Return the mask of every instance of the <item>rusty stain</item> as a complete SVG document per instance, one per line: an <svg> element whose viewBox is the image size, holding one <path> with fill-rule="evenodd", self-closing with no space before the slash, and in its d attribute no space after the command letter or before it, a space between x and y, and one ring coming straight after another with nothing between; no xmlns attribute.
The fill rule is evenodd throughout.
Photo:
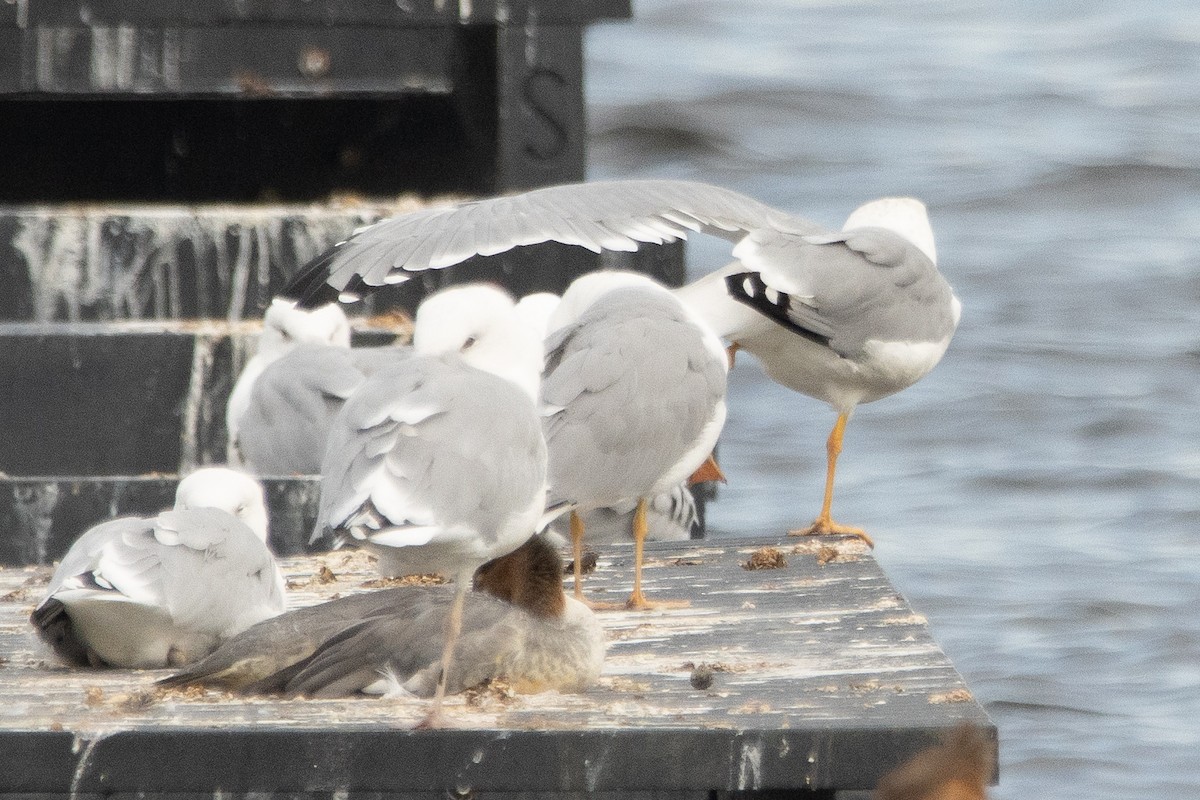
<svg viewBox="0 0 1200 800"><path fill-rule="evenodd" d="M298 55L297 66L300 73L307 78L314 79L326 77L330 71L332 63L332 56L328 49L318 46L310 45L303 48Z"/></svg>
<svg viewBox="0 0 1200 800"><path fill-rule="evenodd" d="M265 97L274 94L274 90L269 80L260 74L252 71L240 71L233 76L235 84L242 93L255 97Z"/></svg>

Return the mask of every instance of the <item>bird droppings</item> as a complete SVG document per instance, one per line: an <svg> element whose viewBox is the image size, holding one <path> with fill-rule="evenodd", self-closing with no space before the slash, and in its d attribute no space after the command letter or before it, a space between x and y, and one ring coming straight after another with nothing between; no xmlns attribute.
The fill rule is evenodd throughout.
<svg viewBox="0 0 1200 800"><path fill-rule="evenodd" d="M781 569L788 565L783 554L777 547L764 547L751 554L748 560L741 565L747 570Z"/></svg>
<svg viewBox="0 0 1200 800"><path fill-rule="evenodd" d="M156 690L139 690L128 693L114 695L111 699L111 704L120 710L128 712L139 712L147 710L156 704L158 699Z"/></svg>
<svg viewBox="0 0 1200 800"><path fill-rule="evenodd" d="M788 552L795 555L813 555L819 557L822 551L835 550L837 559L841 561L854 561L860 556L867 554L870 550L864 542L856 538L837 538L835 547L827 537L805 536L791 546Z"/></svg>
<svg viewBox="0 0 1200 800"><path fill-rule="evenodd" d="M703 564L704 562L698 559L682 558L678 558L670 563L674 566L697 566Z"/></svg>
<svg viewBox="0 0 1200 800"><path fill-rule="evenodd" d="M963 703L972 702L974 698L971 692L965 688L960 688L948 692L931 694L928 698L928 703L933 704L942 704Z"/></svg>
<svg viewBox="0 0 1200 800"><path fill-rule="evenodd" d="M675 543L651 543L658 557L644 575L649 590L691 599L691 609L644 615L627 612L600 615L609 647L600 681L585 692L510 693L499 684L478 688L473 695L448 698L449 721L455 729L496 732L657 729L666 731L775 730L803 725L867 725L944 728L947 719L970 718L986 725L984 713L966 702L949 706L930 701L931 692L949 696L963 682L933 642L923 621L904 624L910 612L871 557L822 571L812 558L793 558L763 581L760 574L741 570L741 563L764 544L790 549L780 538L725 548ZM52 724L82 735L97 730L130 730L165 736L179 728L240 731L305 729L317 736L356 735L355 731L403 729L421 717L419 701L360 698L321 700L241 696L219 690L152 688L162 671L68 669L41 660L20 603L0 604L0 651L14 663L0 671L0 693L22 708L19 723L0 720L0 732L10 728L47 732ZM290 592L289 606L296 607L366 590L376 566L361 550L282 558L283 573L300 584L312 581L325 563L338 580ZM632 545L610 545L598 550L605 568L593 577L594 587L612 595L628 592ZM0 568L0 593L20 588L32 573ZM692 688L692 672L711 671L713 683L706 689ZM704 562L693 566L674 566L680 559ZM88 705L85 686L99 689ZM878 690L867 691L871 679L878 680Z"/></svg>
<svg viewBox="0 0 1200 800"><path fill-rule="evenodd" d="M358 584L359 588L369 589L390 588L402 586L430 586L448 583L447 579L440 575L431 573L400 576L386 576L363 581Z"/></svg>
<svg viewBox="0 0 1200 800"><path fill-rule="evenodd" d="M493 708L498 705L503 706L510 705L517 696L516 688L503 678L496 678L484 682L463 692L465 704L471 708L484 709Z"/></svg>
<svg viewBox="0 0 1200 800"><path fill-rule="evenodd" d="M816 559L818 564L824 565L837 559L840 554L836 547L823 546L817 551Z"/></svg>
<svg viewBox="0 0 1200 800"><path fill-rule="evenodd" d="M104 692L102 688L97 686L85 686L84 699L85 705L93 707L102 704L105 698Z"/></svg>
<svg viewBox="0 0 1200 800"><path fill-rule="evenodd" d="M618 675L607 679L601 678L602 682L606 683L609 689L615 692L638 694L644 693L650 690L650 684L643 681L639 681L623 676Z"/></svg>

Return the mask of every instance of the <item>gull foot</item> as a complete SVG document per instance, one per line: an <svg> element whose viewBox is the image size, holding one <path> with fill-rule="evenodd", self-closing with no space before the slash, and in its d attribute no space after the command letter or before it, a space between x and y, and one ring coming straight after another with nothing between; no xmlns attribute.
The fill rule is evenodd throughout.
<svg viewBox="0 0 1200 800"><path fill-rule="evenodd" d="M690 602L685 600L648 600L642 593L634 593L630 597L622 607L627 610L647 611L661 609L677 609L690 607Z"/></svg>

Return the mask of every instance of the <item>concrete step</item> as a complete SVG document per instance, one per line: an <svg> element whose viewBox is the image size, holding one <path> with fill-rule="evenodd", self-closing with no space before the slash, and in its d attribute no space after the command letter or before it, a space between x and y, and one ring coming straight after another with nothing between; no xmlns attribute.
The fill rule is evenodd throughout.
<svg viewBox="0 0 1200 800"><path fill-rule="evenodd" d="M165 319L219 319L234 322L258 317L301 266L363 225L426 204L411 198L389 203L326 205L157 205L73 204L0 206L0 321L53 322ZM413 309L424 295L448 284L476 280L493 280L518 295L536 291L561 292L574 277L597 268L636 269L678 286L684 275L682 246L650 247L636 253L594 254L582 248L546 243L436 271L367 298L360 313L369 314L395 308Z"/></svg>
<svg viewBox="0 0 1200 800"><path fill-rule="evenodd" d="M51 325L0 323L0 374L6 377L0 389L0 471L12 475L82 475L113 476L184 472L199 465L224 462L226 454L225 408L233 383L253 349L261 323L162 321L55 324ZM393 332L358 319L354 345L382 345L397 338Z"/></svg>

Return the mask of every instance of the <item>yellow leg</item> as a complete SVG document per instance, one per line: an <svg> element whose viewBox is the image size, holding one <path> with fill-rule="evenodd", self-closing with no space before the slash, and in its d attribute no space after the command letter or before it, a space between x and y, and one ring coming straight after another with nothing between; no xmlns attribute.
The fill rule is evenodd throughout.
<svg viewBox="0 0 1200 800"><path fill-rule="evenodd" d="M861 529L836 523L832 518L831 512L837 460L842 450L844 433L848 418L848 414L840 413L827 441L827 472L823 503L821 513L809 527L804 529L789 531L789 535L812 535L835 534L855 536L861 539L870 547L874 546L872 539Z"/></svg>
<svg viewBox="0 0 1200 800"><path fill-rule="evenodd" d="M442 706L447 687L447 683L457 639L460 633L467 589L471 584L471 576L469 572L458 576L454 598L446 626L444 647L441 662L441 676L429 711L425 717L416 727L420 729L438 728L443 726Z"/></svg>
<svg viewBox="0 0 1200 800"><path fill-rule="evenodd" d="M727 346L726 351L728 362L728 369L732 370L735 365L737 352L742 348L737 342L733 342Z"/></svg>
<svg viewBox="0 0 1200 800"><path fill-rule="evenodd" d="M633 519L633 532L635 543L635 550L634 579L633 590L625 608L632 610L649 610L654 608L669 607L677 608L686 607L690 604L685 601L648 601L645 597L642 590L641 576L644 558L644 545L648 530L646 515L647 502L645 498L641 498L638 502Z"/></svg>

